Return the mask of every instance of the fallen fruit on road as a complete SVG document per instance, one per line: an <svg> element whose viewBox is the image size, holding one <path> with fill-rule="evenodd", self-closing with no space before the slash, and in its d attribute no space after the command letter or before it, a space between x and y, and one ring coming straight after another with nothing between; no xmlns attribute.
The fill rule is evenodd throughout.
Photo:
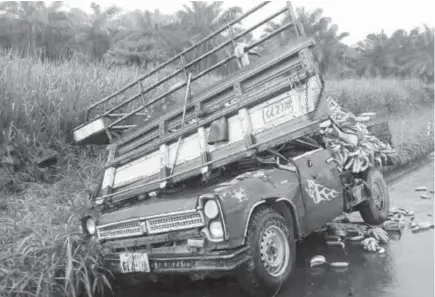
<svg viewBox="0 0 435 297"><path fill-rule="evenodd" d="M376 227L372 228L367 231L367 235L373 237L374 239L383 243L387 243L388 241L388 233L383 229L379 227Z"/></svg>
<svg viewBox="0 0 435 297"><path fill-rule="evenodd" d="M372 252L377 252L380 248L378 242L375 238L371 237L370 237L368 238L367 238L361 242L362 245L364 250Z"/></svg>
<svg viewBox="0 0 435 297"><path fill-rule="evenodd" d="M314 256L310 261L310 267L313 267L325 264L326 262L326 261L325 257L321 255L316 255L318 256Z"/></svg>
<svg viewBox="0 0 435 297"><path fill-rule="evenodd" d="M418 187L414 190L417 191L427 191L427 188L424 186L420 186L422 187Z"/></svg>
<svg viewBox="0 0 435 297"><path fill-rule="evenodd" d="M325 238L326 241L341 241L341 237L336 235L326 235Z"/></svg>
<svg viewBox="0 0 435 297"><path fill-rule="evenodd" d="M349 265L349 263L345 262L334 262L330 263L327 263L332 267L341 268L348 267Z"/></svg>
<svg viewBox="0 0 435 297"><path fill-rule="evenodd" d="M339 246L343 248L345 248L345 244L343 242L339 241L328 241L325 243L329 246Z"/></svg>
<svg viewBox="0 0 435 297"><path fill-rule="evenodd" d="M325 257L321 255L317 255L313 257L312 257L310 261L310 267L314 267L319 266L325 264L327 264L332 267L337 268L344 268L349 266L349 263L347 262L330 262L332 263L327 262Z"/></svg>

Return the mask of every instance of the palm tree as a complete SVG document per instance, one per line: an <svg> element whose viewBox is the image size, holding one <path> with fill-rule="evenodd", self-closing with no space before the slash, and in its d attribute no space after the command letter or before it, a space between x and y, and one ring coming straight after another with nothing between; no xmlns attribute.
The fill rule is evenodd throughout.
<svg viewBox="0 0 435 297"><path fill-rule="evenodd" d="M110 47L111 43L111 39L108 22L117 15L121 11L117 6L112 6L104 10L96 3L92 3L91 6L93 12L90 16L78 9L71 9L71 15L78 27L77 34L75 38L77 43L89 56L100 60Z"/></svg>
<svg viewBox="0 0 435 297"><path fill-rule="evenodd" d="M4 38L7 38L11 45L29 54L34 54L38 48L45 51L54 45L49 42L55 42L56 40L63 39L64 35L71 31L72 26L65 11L61 11L63 4L61 1L56 1L47 6L44 1L5 1L0 3L0 26L8 30L3 31ZM54 34L56 37L51 36Z"/></svg>
<svg viewBox="0 0 435 297"><path fill-rule="evenodd" d="M222 1L207 2L199 1L192 1L190 6L188 5L184 5L182 10L178 11L177 15L180 22L181 26L191 38L191 43L198 41L220 28L223 25L239 17L242 13L242 9L239 7L231 7L225 10L222 9L223 3ZM223 34L220 34L204 44L190 55L189 56L191 60L205 53L229 38ZM215 64L229 53L226 48L210 56L199 63L196 67L192 67L192 69L199 70L203 70ZM235 26L234 31L237 32L237 27Z"/></svg>
<svg viewBox="0 0 435 297"><path fill-rule="evenodd" d="M147 62L159 63L181 51L183 47L186 43L187 37L182 30L180 30L175 17L162 14L157 10L153 12L135 10L124 15L116 21L116 28L113 38L115 45L108 55L113 56L118 56L117 59L138 64L149 63Z"/></svg>
<svg viewBox="0 0 435 297"><path fill-rule="evenodd" d="M422 79L426 82L433 82L434 80L434 27L431 28L425 25L422 33L417 29L410 33L412 40L412 48L409 52L405 57L406 63L406 68L409 73L413 75L416 75Z"/></svg>
<svg viewBox="0 0 435 297"><path fill-rule="evenodd" d="M375 77L379 76L384 77L389 75L393 71L391 70L395 65L394 60L390 49L388 37L383 31L379 34L369 34L367 37L369 46L363 46L368 49L364 51L356 61L356 67L358 75L367 76L371 76ZM364 43L362 41L362 46Z"/></svg>
<svg viewBox="0 0 435 297"><path fill-rule="evenodd" d="M315 39L316 43L315 54L319 63L320 70L323 72L335 72L340 70L336 67L343 62L341 60L346 50L341 41L350 34L346 32L338 33L338 25L332 24L332 18L322 16L323 10L319 8L310 12L302 7L296 9L298 21L300 21L304 28L306 35ZM274 48L288 44L291 40L295 40L296 34L293 29L287 29L269 42L266 47L274 49ZM286 23L290 22L290 16L288 15L280 22L270 22L265 30L264 29L265 34L270 33Z"/></svg>

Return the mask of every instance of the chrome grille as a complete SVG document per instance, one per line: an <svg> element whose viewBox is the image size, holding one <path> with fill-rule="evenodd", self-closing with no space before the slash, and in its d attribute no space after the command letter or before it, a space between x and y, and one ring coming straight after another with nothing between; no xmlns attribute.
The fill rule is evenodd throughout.
<svg viewBox="0 0 435 297"><path fill-rule="evenodd" d="M101 228L97 230L98 239L102 240L103 239L110 239L126 237L142 235L143 233L143 229L139 221L135 221L137 222L131 222L118 224Z"/></svg>
<svg viewBox="0 0 435 297"><path fill-rule="evenodd" d="M204 220L202 214L199 212L194 212L196 213L181 214L155 218L146 220L147 228L147 232L150 234L154 234L167 232L172 231L187 229L204 226Z"/></svg>

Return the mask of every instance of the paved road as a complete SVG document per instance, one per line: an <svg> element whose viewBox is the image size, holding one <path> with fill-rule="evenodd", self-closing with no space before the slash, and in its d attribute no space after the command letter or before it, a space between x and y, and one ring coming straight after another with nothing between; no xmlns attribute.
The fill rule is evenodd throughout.
<svg viewBox="0 0 435 297"><path fill-rule="evenodd" d="M308 296L325 297L335 296L388 297L407 297L411 296L428 297L434 297L434 233L433 229L414 234L407 228L401 238L392 236L391 241L386 247L386 254L374 254L362 251L358 245L347 244L345 250L335 247L326 247L322 239L315 234L299 245L297 268L288 291L280 293L278 297L291 296L304 297ZM427 192L432 199L426 200L420 198L420 193L413 190L419 186L426 186L429 190L434 189L434 164L431 159L426 165L390 184L389 188L393 206L415 211L416 215L416 222L428 221L433 222L434 208L434 194ZM119 292L118 297L133 297L137 296L156 297L218 297L246 296L236 282L202 282L190 283L178 288L165 288L154 286L148 286L125 292ZM330 261L347 261L351 264L346 270L342 271L331 270L326 267L319 270L310 269L307 263L312 256L318 254L322 254ZM358 220L359 214L351 217Z"/></svg>

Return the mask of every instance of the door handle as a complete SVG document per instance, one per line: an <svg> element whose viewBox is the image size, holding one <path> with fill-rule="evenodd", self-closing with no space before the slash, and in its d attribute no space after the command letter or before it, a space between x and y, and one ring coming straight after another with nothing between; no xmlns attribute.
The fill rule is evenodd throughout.
<svg viewBox="0 0 435 297"><path fill-rule="evenodd" d="M307 161L307 167L309 168L313 167L313 164L311 160L309 158Z"/></svg>

